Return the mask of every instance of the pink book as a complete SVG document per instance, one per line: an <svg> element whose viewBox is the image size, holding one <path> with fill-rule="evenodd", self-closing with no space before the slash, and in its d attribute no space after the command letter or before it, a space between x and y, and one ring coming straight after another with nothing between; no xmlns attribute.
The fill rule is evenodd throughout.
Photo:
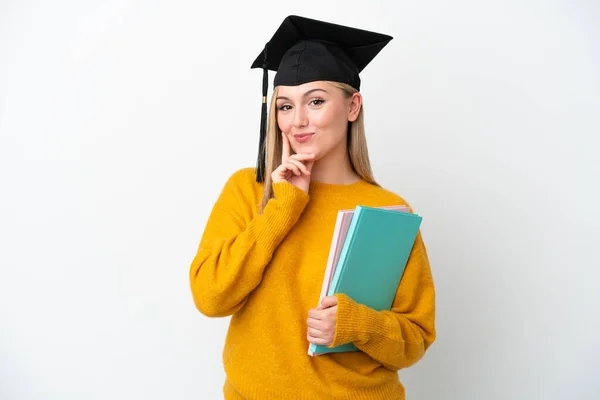
<svg viewBox="0 0 600 400"><path fill-rule="evenodd" d="M320 303L327 294L335 272L335 268L338 262L339 258L354 212L354 210L340 210L338 212L332 240L321 291L319 302ZM383 206L377 208L387 209L402 212L410 212L409 206L404 205L397 205L393 206ZM316 354L309 349L308 354L312 356Z"/></svg>

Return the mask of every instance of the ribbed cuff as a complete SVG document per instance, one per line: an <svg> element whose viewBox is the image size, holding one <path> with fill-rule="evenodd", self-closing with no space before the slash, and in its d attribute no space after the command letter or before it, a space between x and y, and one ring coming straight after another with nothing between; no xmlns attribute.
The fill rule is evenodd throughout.
<svg viewBox="0 0 600 400"><path fill-rule="evenodd" d="M372 332L381 324L381 318L377 311L358 303L343 293L334 294L338 300L336 322L336 328L333 341L328 347L332 348L341 345L349 343L359 343L368 341Z"/></svg>
<svg viewBox="0 0 600 400"><path fill-rule="evenodd" d="M288 182L283 181L272 184L275 199L281 200L285 203L295 203L302 204L303 207L308 203L309 199L308 193L297 187Z"/></svg>
<svg viewBox="0 0 600 400"><path fill-rule="evenodd" d="M287 182L279 182L272 185L275 198L269 200L261 217L261 222L254 227L254 233L261 243L266 246L269 254L275 249L298 220L309 201L309 194Z"/></svg>

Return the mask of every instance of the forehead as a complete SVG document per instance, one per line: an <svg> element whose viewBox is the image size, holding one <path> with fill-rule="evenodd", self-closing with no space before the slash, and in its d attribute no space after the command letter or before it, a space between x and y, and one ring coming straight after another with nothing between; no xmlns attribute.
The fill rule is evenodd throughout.
<svg viewBox="0 0 600 400"><path fill-rule="evenodd" d="M293 97L300 97L304 96L307 92L312 91L317 89L321 89L326 91L332 95L333 90L333 86L327 82L323 81L316 81L294 86L278 86L278 96Z"/></svg>

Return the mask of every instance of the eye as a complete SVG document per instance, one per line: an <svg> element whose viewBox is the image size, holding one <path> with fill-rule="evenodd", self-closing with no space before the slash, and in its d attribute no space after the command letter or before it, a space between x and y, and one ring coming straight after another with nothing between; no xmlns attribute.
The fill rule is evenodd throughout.
<svg viewBox="0 0 600 400"><path fill-rule="evenodd" d="M317 106L318 106L324 103L325 101L323 99L317 98L312 100L311 100L310 104Z"/></svg>
<svg viewBox="0 0 600 400"><path fill-rule="evenodd" d="M290 107L289 105L283 105L279 107L278 106L278 110L283 111L287 111L291 108Z"/></svg>

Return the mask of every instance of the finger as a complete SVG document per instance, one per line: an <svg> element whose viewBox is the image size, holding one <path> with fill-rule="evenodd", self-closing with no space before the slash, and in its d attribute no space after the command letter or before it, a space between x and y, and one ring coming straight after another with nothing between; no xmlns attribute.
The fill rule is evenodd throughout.
<svg viewBox="0 0 600 400"><path fill-rule="evenodd" d="M321 310L322 311L326 310L330 308L331 307L326 304L328 303L324 303L322 299L321 301L317 307L317 310ZM326 313L322 314L325 315L325 314Z"/></svg>
<svg viewBox="0 0 600 400"><path fill-rule="evenodd" d="M321 320L322 318L322 313L320 312L316 309L310 309L308 313L309 318L311 318L317 320Z"/></svg>
<svg viewBox="0 0 600 400"><path fill-rule="evenodd" d="M298 176L302 174L301 170L299 169L297 165L293 163L288 160L283 164L285 168L292 171L295 175L299 175Z"/></svg>
<svg viewBox="0 0 600 400"><path fill-rule="evenodd" d="M307 340L311 343L317 345L328 345L329 343L330 342L326 339L322 338L314 337L308 334L307 335Z"/></svg>
<svg viewBox="0 0 600 400"><path fill-rule="evenodd" d="M337 297L333 296L327 296L322 299L321 304L324 308L327 308L332 307L338 304Z"/></svg>
<svg viewBox="0 0 600 400"><path fill-rule="evenodd" d="M294 158L291 157L286 161L292 163L298 167L304 174L309 175L310 173L304 164L300 161L294 159Z"/></svg>
<svg viewBox="0 0 600 400"><path fill-rule="evenodd" d="M309 327L307 331L310 336L317 338L324 338L327 336L326 333L320 330L315 328Z"/></svg>
<svg viewBox="0 0 600 400"><path fill-rule="evenodd" d="M308 171L311 172L312 170L312 168L314 164L314 160L310 160L312 161L307 161L305 164Z"/></svg>
<svg viewBox="0 0 600 400"><path fill-rule="evenodd" d="M282 132L282 139L283 143L282 148L282 163L286 161L290 156L290 144L288 139L285 133Z"/></svg>
<svg viewBox="0 0 600 400"><path fill-rule="evenodd" d="M307 319L307 326L310 328L315 329L319 331L324 332L326 331L327 324L323 321L312 318Z"/></svg>
<svg viewBox="0 0 600 400"><path fill-rule="evenodd" d="M314 154L310 153L296 153L290 156L291 159L296 159L304 162L305 161L307 162L311 160L314 160L315 156Z"/></svg>
<svg viewBox="0 0 600 400"><path fill-rule="evenodd" d="M290 172L296 175L301 175L301 173L297 166L294 164L286 161L279 166L276 171L281 175L286 175Z"/></svg>

